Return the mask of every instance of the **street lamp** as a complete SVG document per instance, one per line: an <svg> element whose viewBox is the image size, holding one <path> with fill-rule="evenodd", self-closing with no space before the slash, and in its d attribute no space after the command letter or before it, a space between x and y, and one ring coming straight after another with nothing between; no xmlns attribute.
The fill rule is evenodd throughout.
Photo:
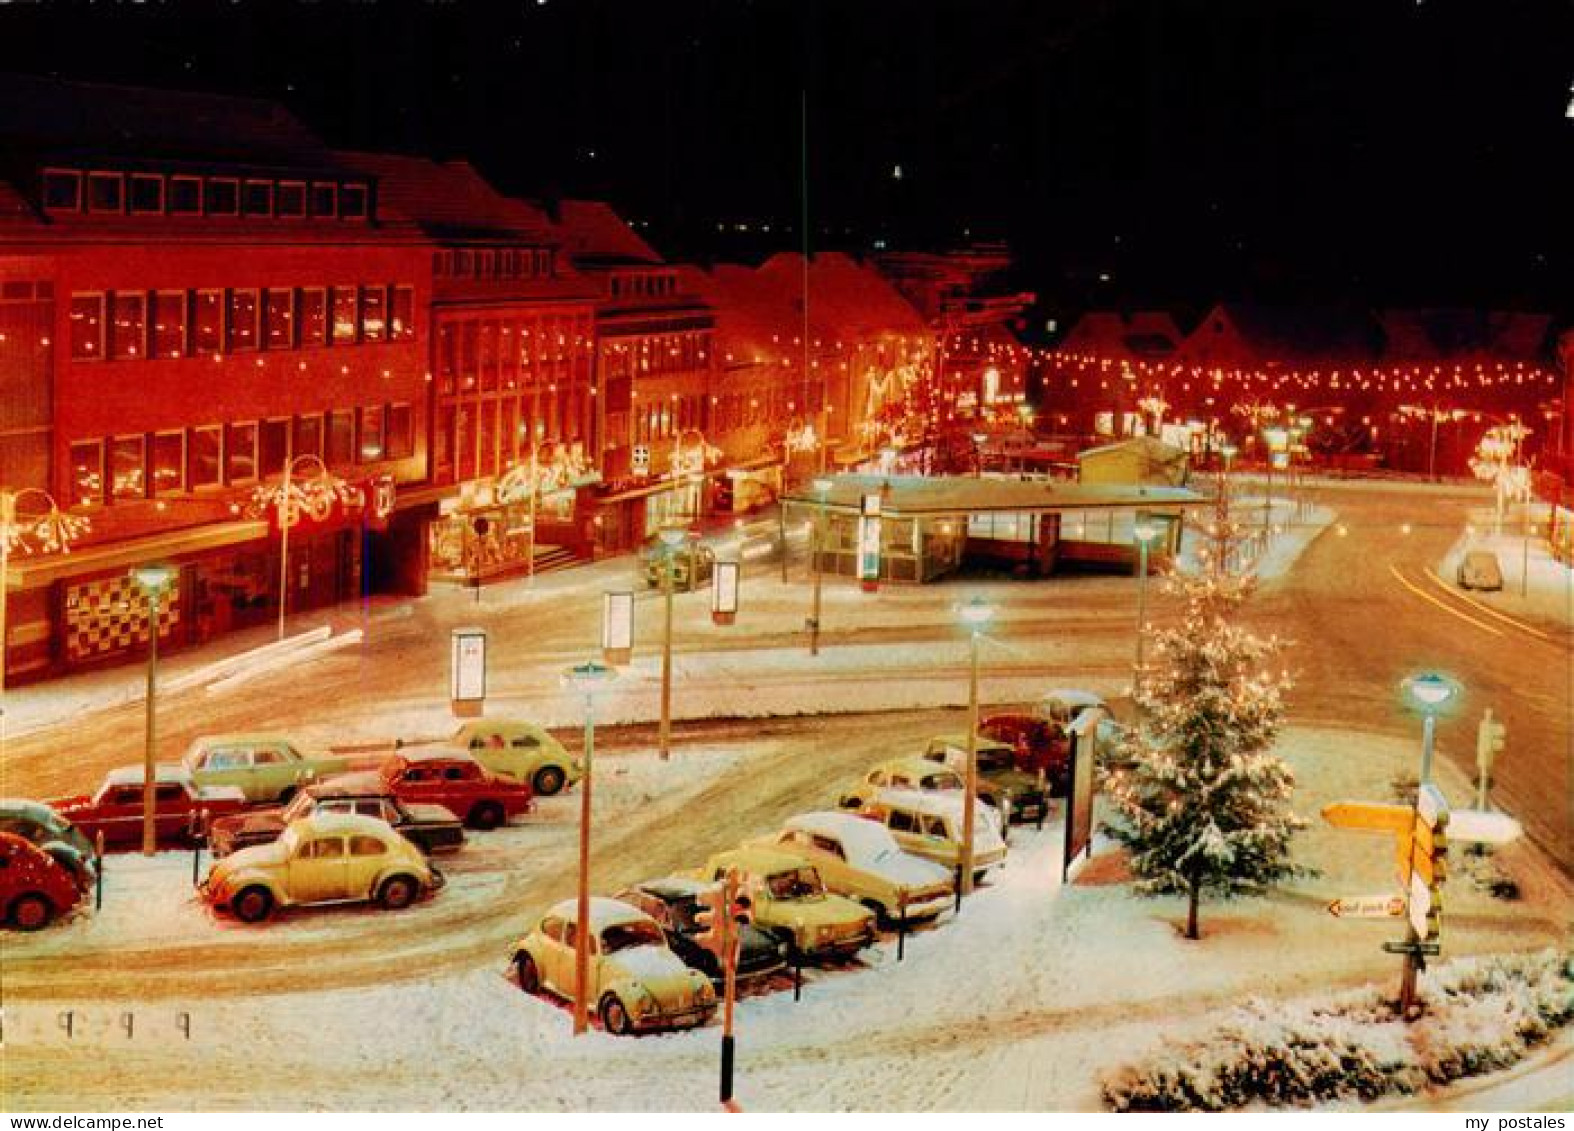
<svg viewBox="0 0 1574 1131"><path fill-rule="evenodd" d="M1438 673L1424 673L1402 680L1401 688L1408 705L1423 716L1423 748L1420 781L1423 785L1430 781L1434 749L1435 721L1462 692L1461 684L1449 677Z"/></svg>
<svg viewBox="0 0 1574 1131"><path fill-rule="evenodd" d="M1263 435L1267 445L1266 474L1266 494L1264 504L1263 539L1265 548L1272 532L1273 486L1273 472L1279 454L1286 451L1289 439L1288 432L1282 428L1271 428L1264 430Z"/></svg>
<svg viewBox="0 0 1574 1131"><path fill-rule="evenodd" d="M960 895L970 895L974 888L975 824L977 801L977 745L979 718L979 644L981 633L994 616L994 607L981 597L974 597L959 607L958 616L970 631L970 660L969 715L966 760L963 820L962 870L959 889Z"/></svg>
<svg viewBox="0 0 1574 1131"><path fill-rule="evenodd" d="M1146 594L1149 571L1149 551L1151 543L1161 535L1162 529L1159 525L1150 521L1142 521L1134 525L1133 534L1138 546L1139 556L1139 575L1134 692L1140 695L1144 660Z"/></svg>
<svg viewBox="0 0 1574 1131"><path fill-rule="evenodd" d="M253 494L253 505L260 509L275 508L281 533L280 589L277 634L279 641L284 639L289 587L288 557L290 528L299 522L303 511L319 523L327 518L336 502L347 505L364 502L360 492L341 477L334 475L320 457L310 453L303 453L284 462L280 484L277 488L259 487ZM307 467L316 466L316 473L295 479L297 467Z"/></svg>
<svg viewBox="0 0 1574 1131"><path fill-rule="evenodd" d="M663 573L664 625L660 701L659 744L659 756L662 761L670 758L670 749L673 605L674 583L674 561L677 548L684 543L687 533L685 525L670 523L662 526L658 534L663 548Z"/></svg>
<svg viewBox="0 0 1574 1131"><path fill-rule="evenodd" d="M143 855L154 855L156 844L155 809L156 691L156 680L162 599L178 575L174 568L162 565L150 565L134 569L129 573L149 603L149 647L145 697L145 735L143 801Z"/></svg>
<svg viewBox="0 0 1574 1131"><path fill-rule="evenodd" d="M69 554L71 543L90 528L90 519L62 512L52 496L39 488L25 488L15 491L0 489L0 755L4 754L6 730L4 695L8 670L8 643L7 610L9 595L9 560L13 549L23 554L60 552ZM46 507L42 512L25 516L21 512L22 501L34 495L43 501Z"/></svg>
<svg viewBox="0 0 1574 1131"><path fill-rule="evenodd" d="M825 477L813 479L812 486L818 501L816 519L811 547L811 559L813 582L812 608L808 623L810 635L810 655L817 656L819 652L819 639L822 608L822 570L820 557L824 542L827 497L833 486L833 481Z"/></svg>
<svg viewBox="0 0 1574 1131"><path fill-rule="evenodd" d="M589 848L591 827L594 735L594 695L616 676L613 670L594 660L567 669L562 676L563 685L583 694L585 710L583 768L579 784L581 804L579 825L577 903L575 939L575 984L573 1030L575 1037L587 1031L589 1010L588 995L590 915L589 904Z"/></svg>

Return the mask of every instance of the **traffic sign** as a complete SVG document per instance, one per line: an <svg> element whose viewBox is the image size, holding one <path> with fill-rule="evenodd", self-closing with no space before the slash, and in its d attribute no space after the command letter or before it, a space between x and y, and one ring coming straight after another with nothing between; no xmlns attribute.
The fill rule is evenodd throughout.
<svg viewBox="0 0 1574 1131"><path fill-rule="evenodd" d="M1400 894L1378 894L1372 895L1336 898L1328 906L1328 910L1335 918L1401 918L1405 912L1405 898Z"/></svg>
<svg viewBox="0 0 1574 1131"><path fill-rule="evenodd" d="M1322 816L1333 827L1405 834L1414 823L1415 809L1408 805L1343 801L1329 804L1322 809Z"/></svg>
<svg viewBox="0 0 1574 1131"><path fill-rule="evenodd" d="M1420 939L1429 941L1437 935L1436 923L1430 920L1433 909L1433 892L1429 883L1421 878L1419 874L1413 873L1410 882L1410 896L1408 906L1408 916L1410 924Z"/></svg>

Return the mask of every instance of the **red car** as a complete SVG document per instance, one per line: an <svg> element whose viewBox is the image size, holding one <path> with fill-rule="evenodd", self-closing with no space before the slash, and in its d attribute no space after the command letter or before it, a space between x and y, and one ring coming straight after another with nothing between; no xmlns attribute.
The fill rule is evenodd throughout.
<svg viewBox="0 0 1574 1131"><path fill-rule="evenodd" d="M407 752L389 757L378 771L386 787L402 801L442 806L460 817L470 827L483 830L496 828L515 816L528 812L533 808L533 791L528 784L502 778L488 770L467 752L458 750L436 750L429 752Z"/></svg>
<svg viewBox="0 0 1574 1131"><path fill-rule="evenodd" d="M1009 743L1015 748L1015 764L1018 769L1030 773L1044 772L1053 796L1063 796L1069 785L1070 759L1070 739L1058 723L1027 714L1015 713L1000 713L988 716L980 723L979 734L994 740Z"/></svg>
<svg viewBox="0 0 1574 1131"><path fill-rule="evenodd" d="M45 927L57 916L68 911L76 904L82 893L73 875L50 855L20 836L10 833L0 833L0 908L7 924L19 930L32 931Z"/></svg>
<svg viewBox="0 0 1574 1131"><path fill-rule="evenodd" d="M94 796L79 795L51 802L58 815L73 823L94 844L102 831L105 848L134 848L142 844L144 816L143 799L143 766L129 766L111 770ZM202 812L210 819L241 811L246 803L245 795L237 786L197 786L182 766L176 764L155 765L154 786L154 818L156 846L165 847L191 845Z"/></svg>

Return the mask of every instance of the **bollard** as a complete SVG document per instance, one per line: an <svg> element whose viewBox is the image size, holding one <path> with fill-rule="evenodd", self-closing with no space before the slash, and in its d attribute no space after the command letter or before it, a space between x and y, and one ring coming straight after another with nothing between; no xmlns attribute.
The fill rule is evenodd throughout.
<svg viewBox="0 0 1574 1131"><path fill-rule="evenodd" d="M96 834L95 843L95 900L94 907L95 911L101 910L104 879L104 835L102 829Z"/></svg>
<svg viewBox="0 0 1574 1131"><path fill-rule="evenodd" d="M963 869L960 863L955 868L954 882L955 900L955 905L954 910L956 914L960 914L962 903L962 875Z"/></svg>
<svg viewBox="0 0 1574 1131"><path fill-rule="evenodd" d="M801 1000L802 980L802 962L801 955L795 943L792 949L792 961L794 981L793 992L793 999L796 1003Z"/></svg>
<svg viewBox="0 0 1574 1131"><path fill-rule="evenodd" d="M735 1049L733 1036L729 1034L722 1037L721 1061L720 1101L724 1106L731 1101L733 1093L734 1055Z"/></svg>
<svg viewBox="0 0 1574 1131"><path fill-rule="evenodd" d="M903 961L905 949L905 940L908 928L908 919L906 901L906 893L904 889L899 898L898 942L897 957L898 962Z"/></svg>

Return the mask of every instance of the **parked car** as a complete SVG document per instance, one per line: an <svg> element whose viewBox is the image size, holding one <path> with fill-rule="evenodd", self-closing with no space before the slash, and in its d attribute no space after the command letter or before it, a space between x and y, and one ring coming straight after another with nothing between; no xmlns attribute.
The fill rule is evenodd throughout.
<svg viewBox="0 0 1574 1131"><path fill-rule="evenodd" d="M466 750L488 769L501 777L529 784L537 796L552 796L579 780L583 772L582 762L571 757L559 741L537 724L517 719L478 719L463 724L446 743L453 747Z"/></svg>
<svg viewBox="0 0 1574 1131"><path fill-rule="evenodd" d="M660 926L670 947L687 965L704 973L715 983L721 983L723 972L720 955L698 940L701 930L694 917L704 907L703 900L720 885L679 877L667 877L636 884L619 892L616 898L650 915ZM735 924L739 942L736 975L739 980L761 977L782 969L786 962L785 945L751 924Z"/></svg>
<svg viewBox="0 0 1574 1131"><path fill-rule="evenodd" d="M671 552L672 583L675 590L686 591L710 581L716 558L714 548L691 538L687 544ZM648 540L641 554L644 576L649 587L658 588L663 585L667 550L659 535Z"/></svg>
<svg viewBox="0 0 1574 1131"><path fill-rule="evenodd" d="M799 857L771 849L747 846L713 855L702 870L705 880L723 880L729 869L737 869L751 902L753 925L788 944L798 956L812 960L850 956L875 940L876 928L875 916L869 909L849 899L828 892L818 872Z"/></svg>
<svg viewBox="0 0 1574 1131"><path fill-rule="evenodd" d="M287 803L301 787L323 777L362 768L375 768L384 755L358 758L339 755L306 756L289 738L268 734L236 734L200 737L194 740L183 757L182 765L199 786L237 786L251 803Z"/></svg>
<svg viewBox="0 0 1574 1131"><path fill-rule="evenodd" d="M215 858L255 845L273 842L295 821L318 813L354 813L382 820L427 854L457 851L466 841L462 823L450 810L440 805L403 801L390 790L379 774L359 771L304 787L287 806L266 808L228 816L213 822L208 841Z"/></svg>
<svg viewBox="0 0 1574 1131"><path fill-rule="evenodd" d="M1039 779L1037 774L1019 770L1016 765L1016 750L1012 744L980 736L975 745L978 797L1015 822L1039 821L1047 817L1050 804L1049 790ZM967 736L937 736L930 740L923 755L925 759L944 765L962 775L966 773Z"/></svg>
<svg viewBox="0 0 1574 1131"><path fill-rule="evenodd" d="M1104 699L1095 693L1079 689L1059 688L1048 691L1040 698L1034 710L1037 715L1058 725L1069 733L1073 724L1078 722L1086 712L1096 709L1104 713L1090 733L1091 752L1095 758L1101 758L1114 751L1124 738L1125 731ZM1086 734L1079 744L1079 751L1089 753L1089 738Z"/></svg>
<svg viewBox="0 0 1574 1131"><path fill-rule="evenodd" d="M640 909L615 899L592 897L589 903L590 948L587 993L605 1031L620 1035L649 1029L691 1027L705 1024L716 1011L716 994L710 980L698 970L689 968L668 946L660 924ZM552 907L536 926L515 944L513 961L521 990L534 994L544 989L570 1000L577 990L576 950L578 917L577 899L568 899Z"/></svg>
<svg viewBox="0 0 1574 1131"><path fill-rule="evenodd" d="M885 826L904 850L939 864L954 874L961 864L964 839L964 798L955 795L903 790L882 790L861 809L859 814ZM1004 862L1006 850L994 812L985 805L974 810L974 879L982 878L988 871Z"/></svg>
<svg viewBox="0 0 1574 1131"><path fill-rule="evenodd" d="M14 834L32 843L54 859L72 875L80 888L85 889L95 882L97 870L94 848L82 831L47 805L40 802L21 799L2 799L0 803L0 832Z"/></svg>
<svg viewBox="0 0 1574 1131"><path fill-rule="evenodd" d="M828 890L858 901L887 922L933 918L950 905L954 892L951 872L938 864L903 851L887 829L874 822L846 812L812 812L789 818L777 834L754 843L798 858L815 868Z"/></svg>
<svg viewBox="0 0 1574 1131"><path fill-rule="evenodd" d="M837 804L841 809L857 810L884 788L912 789L937 792L958 791L966 789L962 775L947 767L925 758L911 756L886 760L877 764L840 793Z"/></svg>
<svg viewBox="0 0 1574 1131"><path fill-rule="evenodd" d="M276 841L239 850L215 862L201 890L213 908L229 911L245 923L261 922L277 909L322 903L373 900L390 910L405 908L425 894L441 889L444 879L415 846L379 819L355 814L323 813L293 821Z"/></svg>
<svg viewBox="0 0 1574 1131"><path fill-rule="evenodd" d="M465 750L438 749L430 751L411 751L386 757L378 773L384 787L403 801L440 805L457 815L469 826L481 830L497 828L516 816L529 812L533 806L533 792L528 784L508 780L489 771Z"/></svg>
<svg viewBox="0 0 1574 1131"><path fill-rule="evenodd" d="M1483 550L1472 550L1464 553L1457 567L1456 581L1460 588L1493 591L1502 590L1503 580L1498 559L1494 552Z"/></svg>
<svg viewBox="0 0 1574 1131"><path fill-rule="evenodd" d="M1015 768L1023 772L1037 776L1040 772L1044 774L1053 796L1063 796L1069 785L1071 744L1063 726L1057 722L1030 714L1015 712L1003 712L989 715L982 720L979 727L980 734L994 741L1008 743L1013 747Z"/></svg>
<svg viewBox="0 0 1574 1131"><path fill-rule="evenodd" d="M102 832L106 848L136 847L142 843L144 815L143 796L143 767L135 764L110 771L95 794L74 796L50 802L59 815L74 824L91 842ZM191 844L200 833L198 826L204 813L210 821L241 810L247 802L242 790L233 786L198 786L181 765L159 764L154 767L154 815L155 843L161 847Z"/></svg>
<svg viewBox="0 0 1574 1131"><path fill-rule="evenodd" d="M72 873L55 858L27 839L15 833L0 832L0 906L6 925L22 931L33 931L41 929L76 905L83 892Z"/></svg>

